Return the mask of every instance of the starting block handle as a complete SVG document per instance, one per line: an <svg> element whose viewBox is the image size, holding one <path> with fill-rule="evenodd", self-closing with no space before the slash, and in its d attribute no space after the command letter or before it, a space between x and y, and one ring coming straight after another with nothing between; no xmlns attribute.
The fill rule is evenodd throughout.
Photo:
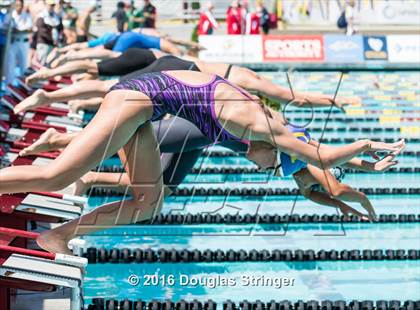
<svg viewBox="0 0 420 310"><path fill-rule="evenodd" d="M36 257L52 260L56 260L55 259L56 254L47 252L40 251L17 247L4 245L0 245L0 251L2 251L19 254Z"/></svg>
<svg viewBox="0 0 420 310"><path fill-rule="evenodd" d="M0 234L1 234L13 237L21 237L29 239L36 239L39 235L39 233L37 233L21 230L14 229L2 227L0 227Z"/></svg>

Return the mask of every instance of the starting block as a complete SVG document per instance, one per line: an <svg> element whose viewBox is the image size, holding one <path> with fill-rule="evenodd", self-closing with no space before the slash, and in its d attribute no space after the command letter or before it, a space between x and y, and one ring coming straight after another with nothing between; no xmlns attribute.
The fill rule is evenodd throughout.
<svg viewBox="0 0 420 310"><path fill-rule="evenodd" d="M87 259L80 257L69 255L50 253L38 250L26 249L26 239L36 239L40 234L14 229L0 227L0 296L5 298L0 298L0 309L10 309L10 289L20 289L30 291L43 291L50 292L62 287L66 287L71 289L70 310L80 310L83 306L82 290L84 271L87 265Z"/></svg>

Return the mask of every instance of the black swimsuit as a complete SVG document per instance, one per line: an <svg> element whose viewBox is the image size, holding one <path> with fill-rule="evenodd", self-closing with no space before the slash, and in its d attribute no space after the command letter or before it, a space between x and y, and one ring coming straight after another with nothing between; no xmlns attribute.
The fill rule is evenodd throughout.
<svg viewBox="0 0 420 310"><path fill-rule="evenodd" d="M131 73L137 70L145 68L153 63L157 58L151 50L140 48L129 48L118 57L101 61L97 64L98 68L98 72L100 76L119 76Z"/></svg>

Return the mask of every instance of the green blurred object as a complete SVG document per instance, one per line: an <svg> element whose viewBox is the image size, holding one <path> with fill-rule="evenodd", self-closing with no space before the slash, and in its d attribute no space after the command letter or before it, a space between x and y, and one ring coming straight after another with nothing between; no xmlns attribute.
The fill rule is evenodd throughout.
<svg viewBox="0 0 420 310"><path fill-rule="evenodd" d="M194 2L192 2L191 5L191 9L194 10L200 10L200 2L198 1Z"/></svg>
<svg viewBox="0 0 420 310"><path fill-rule="evenodd" d="M129 20L128 25L128 29L130 30L143 27L143 22L140 22L134 21L134 18L144 18L143 11L139 9L135 8L134 10L130 10L126 13L128 17Z"/></svg>
<svg viewBox="0 0 420 310"><path fill-rule="evenodd" d="M198 24L196 24L193 29L191 36L191 41L194 42L198 42Z"/></svg>

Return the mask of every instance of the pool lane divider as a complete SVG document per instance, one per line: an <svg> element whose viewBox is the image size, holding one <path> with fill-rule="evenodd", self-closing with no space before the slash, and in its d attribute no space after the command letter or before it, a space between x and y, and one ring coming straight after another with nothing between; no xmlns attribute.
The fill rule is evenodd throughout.
<svg viewBox="0 0 420 310"><path fill-rule="evenodd" d="M208 156L215 157L227 157L225 156L231 157L244 156L241 153L232 151L228 149L224 150L214 150L210 148L204 150L204 154ZM405 150L401 152L399 156L413 156L420 157L420 151L413 151Z"/></svg>
<svg viewBox="0 0 420 310"><path fill-rule="evenodd" d="M173 192L173 196L210 196L253 196L257 197L268 196L293 196L300 195L298 189L294 188L254 188L256 187L248 188L219 188L221 187L213 188L205 188L197 186L189 188L178 188ZM420 194L420 188L414 187L410 188L404 187L399 188L358 188L358 190L368 195L413 195ZM121 191L107 187L96 187L90 189L88 195L93 197L98 196L102 197L105 196L117 196L121 195Z"/></svg>
<svg viewBox="0 0 420 310"><path fill-rule="evenodd" d="M210 167L194 167L191 171L192 174L245 174L249 173L258 174L266 174L266 172L262 171L257 167L251 166L246 166L234 167L227 165L226 166L220 165L215 165ZM420 167L411 167L393 167L387 170L387 173L420 173ZM97 171L106 172L115 172L119 173L124 172L124 168L120 165L106 165L98 167ZM367 174L371 172L367 172L353 169L344 168L344 173L361 174ZM232 155L226 155L233 157L237 155L233 153ZM420 158L420 151L418 155Z"/></svg>
<svg viewBox="0 0 420 310"><path fill-rule="evenodd" d="M277 249L273 250L231 250L212 250L208 249L204 250L200 250L196 249L192 250L184 249L180 250L174 249L142 249L114 248L110 249L90 247L83 251L83 257L87 258L90 264L111 263L116 264L120 263L124 264L137 263L202 263L225 262L294 262L317 261L352 261L409 260L420 260L420 250L414 249L367 249L363 250L355 249L338 251L334 250L318 250L320 251L298 249L294 250L281 250Z"/></svg>
<svg viewBox="0 0 420 310"><path fill-rule="evenodd" d="M346 218L342 215L334 214L325 214L321 215L315 214L310 215L306 214L301 215L297 214L286 214L282 215L276 214L267 214L255 215L247 214L243 215L237 214L227 214L223 215L219 214L193 214L189 213L187 214L160 214L151 221L136 223L139 225L184 225L211 224L226 224L230 225L247 224L271 224L316 223L370 223L366 220L361 220L358 216L351 215ZM378 216L378 223L420 223L420 214L382 214Z"/></svg>
<svg viewBox="0 0 420 310"><path fill-rule="evenodd" d="M203 153L204 155L214 157L235 157L244 156L241 153L226 149L227 150L214 150L210 149L205 149ZM404 150L398 155L401 156L407 156L420 157L420 151L414 151Z"/></svg>
<svg viewBox="0 0 420 310"><path fill-rule="evenodd" d="M222 310L315 310L420 310L420 301L408 300L379 300L375 301L371 300L353 300L349 302L342 300L328 300L318 301L314 300L304 301L300 300L295 302L287 300L263 302L259 300L253 301L244 300L239 302L228 300L218 304L212 300L202 301L195 299L191 301L181 300L177 301L169 300L157 300L145 301L140 299L136 300L125 299L120 301L113 299L97 298L93 298L92 303L88 305L88 310L109 310L113 309L128 310Z"/></svg>

